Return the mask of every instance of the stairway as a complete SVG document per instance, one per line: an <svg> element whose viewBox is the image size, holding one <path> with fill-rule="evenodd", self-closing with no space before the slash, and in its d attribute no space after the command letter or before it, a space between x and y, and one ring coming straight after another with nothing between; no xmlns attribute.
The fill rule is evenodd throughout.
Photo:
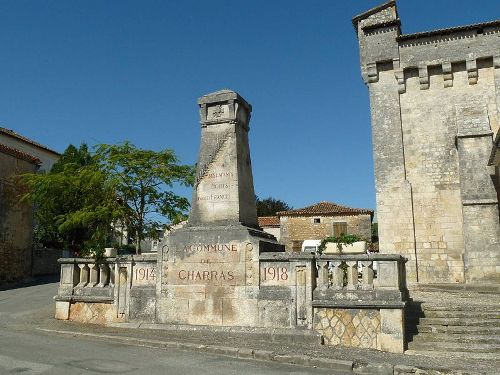
<svg viewBox="0 0 500 375"><path fill-rule="evenodd" d="M482 289L477 286L470 290L444 285L438 287L434 286L420 286L411 291L411 301L406 312L406 332L408 344L407 354L432 356L443 355L459 358L463 360L471 359L500 361L500 292L486 287Z"/></svg>

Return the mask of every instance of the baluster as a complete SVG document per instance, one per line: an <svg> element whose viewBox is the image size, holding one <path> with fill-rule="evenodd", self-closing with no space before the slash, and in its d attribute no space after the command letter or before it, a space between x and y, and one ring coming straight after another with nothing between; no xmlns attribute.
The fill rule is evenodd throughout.
<svg viewBox="0 0 500 375"><path fill-rule="evenodd" d="M89 265L90 271L90 280L87 286L88 287L95 287L99 282L99 268L97 264L94 263Z"/></svg>
<svg viewBox="0 0 500 375"><path fill-rule="evenodd" d="M110 287L114 287L115 281L115 265L117 264L110 264L109 267L109 285Z"/></svg>
<svg viewBox="0 0 500 375"><path fill-rule="evenodd" d="M329 286L329 276L328 263L329 262L325 261L320 260L322 261L318 261L318 285L319 289L327 289Z"/></svg>
<svg viewBox="0 0 500 375"><path fill-rule="evenodd" d="M370 259L366 261L359 261L362 265L362 283L361 288L365 290L368 290L373 289L373 280L374 272L372 266L373 268L373 263Z"/></svg>
<svg viewBox="0 0 500 375"><path fill-rule="evenodd" d="M358 283L358 278L357 261L346 261L347 267L347 289L352 290L353 290L357 289Z"/></svg>
<svg viewBox="0 0 500 375"><path fill-rule="evenodd" d="M84 287L88 284L89 272L89 268L87 264L78 264L79 270L80 268L79 275L80 275L79 282L77 286L78 287Z"/></svg>
<svg viewBox="0 0 500 375"><path fill-rule="evenodd" d="M329 263L332 265L332 289L343 289L343 273L342 264L343 262L339 260L335 260Z"/></svg>
<svg viewBox="0 0 500 375"><path fill-rule="evenodd" d="M108 285L109 281L109 268L107 264L103 263L99 265L100 272L99 281L98 287L104 287Z"/></svg>

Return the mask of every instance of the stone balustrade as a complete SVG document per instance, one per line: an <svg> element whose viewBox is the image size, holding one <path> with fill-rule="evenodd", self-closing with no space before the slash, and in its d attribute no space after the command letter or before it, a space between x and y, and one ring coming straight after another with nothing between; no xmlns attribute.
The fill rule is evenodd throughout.
<svg viewBox="0 0 500 375"><path fill-rule="evenodd" d="M97 261L92 258L63 258L58 260L61 265L61 273L60 284L57 298L62 299L69 299L73 301L85 301L98 300L113 301L113 290L115 282L116 264L115 258L107 258Z"/></svg>
<svg viewBox="0 0 500 375"><path fill-rule="evenodd" d="M312 303L314 314L313 329L322 335L326 344L376 349L393 352L402 352L404 348L404 310L408 294L405 281L405 259L399 255L385 254L342 254L326 255L316 257L318 275Z"/></svg>
<svg viewBox="0 0 500 375"><path fill-rule="evenodd" d="M69 319L70 315L74 320L95 323L129 318L129 313L133 318L137 314L154 314L154 300L156 281L156 254L152 255L135 255L105 258L97 261L92 258L63 258L58 260L61 266L61 276L58 294L55 298L56 302L56 318L61 319ZM136 309L135 305L147 301ZM131 304L133 310L130 314Z"/></svg>
<svg viewBox="0 0 500 375"><path fill-rule="evenodd" d="M405 259L399 255L387 254L337 254L333 255L321 255L316 258L318 274L314 297L317 304L326 303L330 305L334 303L343 305L348 301L360 306L381 305L385 306L390 305L400 306L406 299L407 292L405 278Z"/></svg>
<svg viewBox="0 0 500 375"><path fill-rule="evenodd" d="M78 267L77 272L78 281L77 287L98 287L102 288L107 286L112 287L114 286L114 276L115 272L114 267L115 266L114 262L107 261L95 263L95 261L87 259L80 259L76 265Z"/></svg>
<svg viewBox="0 0 500 375"><path fill-rule="evenodd" d="M364 290L368 291L381 288L405 289L404 266L404 258L398 255L386 254L337 254L335 255L320 255L317 259L318 279L317 284L317 288L325 290L327 289L338 290Z"/></svg>

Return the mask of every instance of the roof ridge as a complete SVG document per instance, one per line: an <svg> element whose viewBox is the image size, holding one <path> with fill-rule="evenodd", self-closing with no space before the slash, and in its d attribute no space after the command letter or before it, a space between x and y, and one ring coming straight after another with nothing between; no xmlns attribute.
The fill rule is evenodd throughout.
<svg viewBox="0 0 500 375"><path fill-rule="evenodd" d="M15 132L13 129L8 129L4 127L0 127L0 133L7 135L32 145L57 155L61 155L60 153L51 149L46 146L27 137Z"/></svg>
<svg viewBox="0 0 500 375"><path fill-rule="evenodd" d="M356 214L369 213L373 216L374 210L361 208L356 208L338 204L333 202L325 201L321 201L319 202L302 208L289 210L285 211L280 211L276 213L279 216L300 215L329 214L336 214L340 215L351 214Z"/></svg>

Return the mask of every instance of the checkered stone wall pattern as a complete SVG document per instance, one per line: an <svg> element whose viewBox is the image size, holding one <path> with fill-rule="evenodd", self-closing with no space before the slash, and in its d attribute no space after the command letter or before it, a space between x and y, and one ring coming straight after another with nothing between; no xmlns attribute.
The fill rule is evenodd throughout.
<svg viewBox="0 0 500 375"><path fill-rule="evenodd" d="M353 347L377 349L377 337L380 332L380 314L379 310L318 308L314 312L314 330L324 336L325 345L339 345Z"/></svg>

